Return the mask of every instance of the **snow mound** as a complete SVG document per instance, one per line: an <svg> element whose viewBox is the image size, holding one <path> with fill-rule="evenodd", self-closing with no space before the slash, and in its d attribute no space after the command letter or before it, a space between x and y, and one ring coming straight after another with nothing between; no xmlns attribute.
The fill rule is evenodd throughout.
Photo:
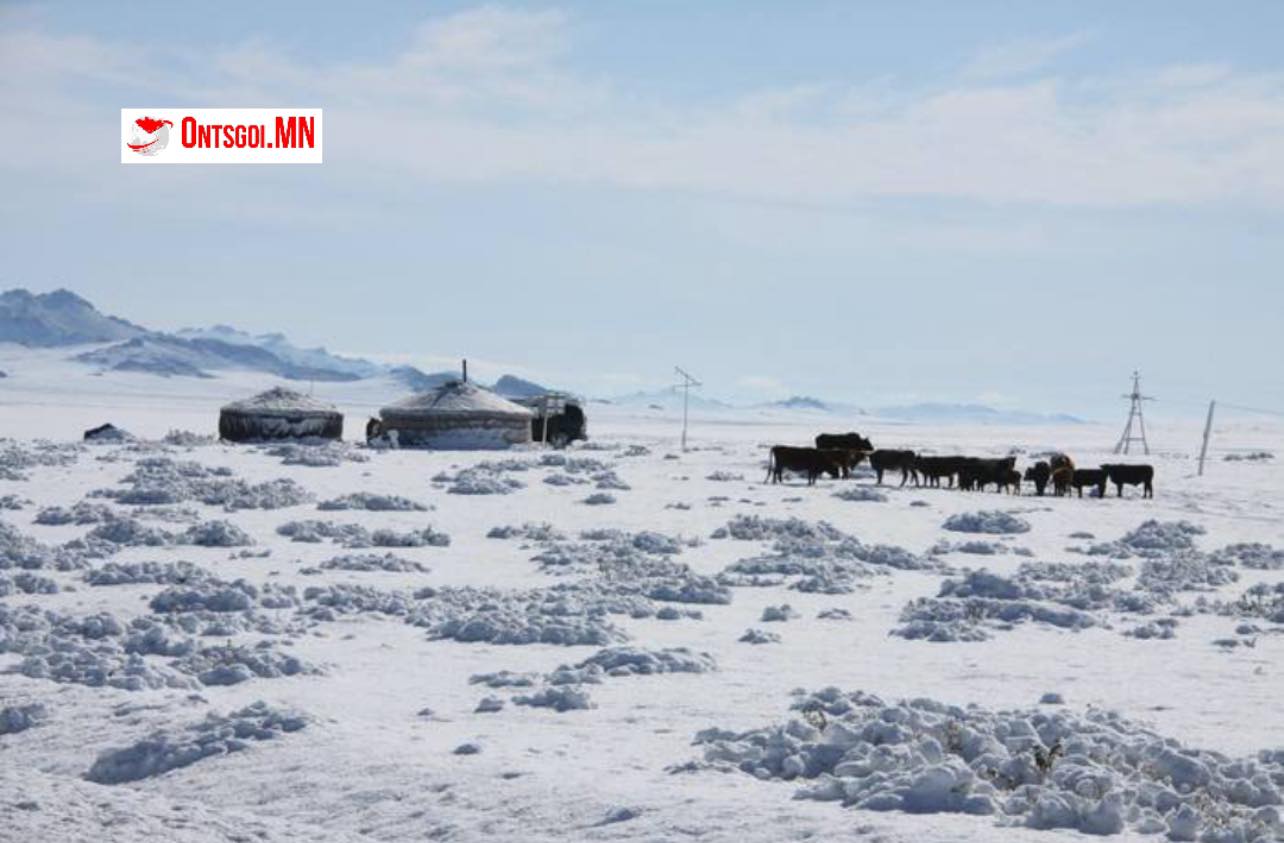
<svg viewBox="0 0 1284 843"><path fill-rule="evenodd" d="M79 444L57 443L41 440L30 442L22 442L6 439L0 439L0 480L17 481L27 481L31 479L29 473L32 469L46 467L65 467L75 463L86 450L84 446Z"/></svg>
<svg viewBox="0 0 1284 843"><path fill-rule="evenodd" d="M351 443L324 439L311 440L313 441L283 443L265 447L263 452L270 456L280 457L283 465L323 468L340 466L345 462L363 463L369 461L370 457Z"/></svg>
<svg viewBox="0 0 1284 843"><path fill-rule="evenodd" d="M349 548L363 548L372 546L371 534L366 528L356 524L341 524L334 522L311 519L307 520L287 522L277 527L276 532L280 535L288 537L294 542L317 543L330 539Z"/></svg>
<svg viewBox="0 0 1284 843"><path fill-rule="evenodd" d="M576 665L577 669L595 668L612 677L674 673L706 673L716 670L716 663L711 655L705 652L696 652L684 647L651 650L642 648L622 646L603 649Z"/></svg>
<svg viewBox="0 0 1284 843"><path fill-rule="evenodd" d="M444 533L438 532L429 527L423 529L400 532L385 528L375 530L370 537L370 544L376 547L445 547L450 545L450 536Z"/></svg>
<svg viewBox="0 0 1284 843"><path fill-rule="evenodd" d="M154 596L149 603L151 611L162 614L168 613L206 611L213 612L243 612L259 605L260 589L241 578L231 583L218 580L208 580L167 588Z"/></svg>
<svg viewBox="0 0 1284 843"><path fill-rule="evenodd" d="M35 523L43 525L66 525L71 524L80 525L97 524L113 520L118 517L114 510L107 505L91 503L82 501L68 508L59 506L48 507L40 509L35 518Z"/></svg>
<svg viewBox="0 0 1284 843"><path fill-rule="evenodd" d="M546 688L533 694L515 696L513 700L515 704L530 707L543 707L550 708L559 713L574 710L584 710L596 708L596 704L592 702L589 693L585 690L567 685Z"/></svg>
<svg viewBox="0 0 1284 843"><path fill-rule="evenodd" d="M1115 606L1116 593L1088 582L1096 575L1091 571L1066 583L1055 581L1039 581L1037 570L1035 574L1019 571L1016 577L1004 577L984 570L968 572L962 579L945 579L936 598L919 598L908 604L900 615L901 625L891 633L905 639L938 642L981 641L989 639L991 630L1010 630L1020 623L1033 622L1069 630L1078 630L1098 625L1098 620L1084 609Z"/></svg>
<svg viewBox="0 0 1284 843"><path fill-rule="evenodd" d="M454 588L441 590L419 604L407 622L427 629L431 638L453 640L464 643L586 645L604 646L623 640L625 636L609 619L609 614L642 612L648 615L652 612L645 604L586 591L559 588L506 591L494 589Z"/></svg>
<svg viewBox="0 0 1284 843"><path fill-rule="evenodd" d="M942 526L943 529L956 532L994 534L1016 534L1028 532L1031 528L1029 523L1013 514L1001 511L980 511L971 513L958 513L948 518Z"/></svg>
<svg viewBox="0 0 1284 843"><path fill-rule="evenodd" d="M391 553L383 554L351 554L338 556L322 562L318 567L322 570L339 570L361 572L371 572L378 571L427 573L430 569L417 562L401 558Z"/></svg>
<svg viewBox="0 0 1284 843"><path fill-rule="evenodd" d="M777 633L768 632L754 628L750 628L737 640L742 643L757 644L779 643L782 639Z"/></svg>
<svg viewBox="0 0 1284 843"><path fill-rule="evenodd" d="M202 760L247 749L251 742L270 740L305 728L309 719L293 711L276 709L259 700L244 708L225 715L209 714L204 720L176 733L160 732L127 747L101 752L84 777L90 781L110 785L135 781L160 775L168 771L189 766Z"/></svg>
<svg viewBox="0 0 1284 843"><path fill-rule="evenodd" d="M164 444L176 447L187 448L201 447L216 444L217 436L199 434L189 431L177 429L172 429L160 440Z"/></svg>
<svg viewBox="0 0 1284 843"><path fill-rule="evenodd" d="M265 640L253 647L229 644L203 648L174 663L174 667L183 672L196 676L203 686L222 686L238 684L252 678L271 678L320 673L319 669L292 655L280 652L275 643Z"/></svg>
<svg viewBox="0 0 1284 843"><path fill-rule="evenodd" d="M319 503L317 509L324 511L358 510L375 511L396 511L400 512L417 511L427 511L429 507L402 496L367 493L362 492L349 494Z"/></svg>
<svg viewBox="0 0 1284 843"><path fill-rule="evenodd" d="M1245 568L1260 570L1284 570L1284 550L1278 550L1270 545L1259 543L1237 543L1222 548L1212 553L1212 560L1217 564L1231 565L1237 564Z"/></svg>
<svg viewBox="0 0 1284 843"><path fill-rule="evenodd" d="M519 526L509 525L496 526L487 532L487 538L496 539L521 539L531 541L559 541L565 539L565 535L546 522L538 523L526 522Z"/></svg>
<svg viewBox="0 0 1284 843"><path fill-rule="evenodd" d="M7 706L0 708L0 735L15 734L26 730L43 722L47 717L47 711L44 705L36 703Z"/></svg>
<svg viewBox="0 0 1284 843"><path fill-rule="evenodd" d="M10 576L0 574L0 598L16 594L25 594L29 595L58 593L59 588L56 582L48 578L24 571Z"/></svg>
<svg viewBox="0 0 1284 843"><path fill-rule="evenodd" d="M416 604L412 597L397 591L384 591L366 586L347 584L333 584L335 585L307 587L302 594L308 605L303 611L314 620L332 621L343 615L375 613L390 616L407 617L414 609Z"/></svg>
<svg viewBox="0 0 1284 843"><path fill-rule="evenodd" d="M254 545L254 541L244 530L225 520L214 520L191 526L178 537L178 543L210 547L236 547Z"/></svg>
<svg viewBox="0 0 1284 843"><path fill-rule="evenodd" d="M797 798L833 801L866 810L924 813L951 812L995 816L997 823L1040 829L1065 828L1098 835L1122 833L1168 834L1171 840L1275 840L1284 830L1279 809L1284 774L1284 753L1265 751L1252 758L1233 759L1165 738L1115 713L1092 709L1080 715L1063 707L994 712L977 706L957 707L921 698L888 705L875 696L829 688L811 695L800 695L792 707L805 718L741 734L713 728L696 735L707 762L716 768L739 770L761 779L800 782Z"/></svg>
<svg viewBox="0 0 1284 843"><path fill-rule="evenodd" d="M1136 556L1151 558L1183 550L1194 549L1194 537L1205 533L1204 528L1186 521L1162 522L1153 519L1146 521L1116 541L1092 545L1086 550L1089 555L1106 555L1121 558Z"/></svg>
<svg viewBox="0 0 1284 843"><path fill-rule="evenodd" d="M134 470L121 481L129 488L96 490L92 496L108 498L122 504L152 506L193 501L231 511L245 509L276 509L299 505L313 500L313 496L291 479L282 478L254 485L233 477L230 468L210 468L194 461L176 461L166 457L147 457L135 463Z"/></svg>
<svg viewBox="0 0 1284 843"><path fill-rule="evenodd" d="M867 486L851 486L833 494L833 496L844 501L859 502L887 502L888 498L886 494L874 488Z"/></svg>
<svg viewBox="0 0 1284 843"><path fill-rule="evenodd" d="M785 622L801 616L801 615L788 604L783 604L778 606L768 606L763 609L760 619L761 622Z"/></svg>

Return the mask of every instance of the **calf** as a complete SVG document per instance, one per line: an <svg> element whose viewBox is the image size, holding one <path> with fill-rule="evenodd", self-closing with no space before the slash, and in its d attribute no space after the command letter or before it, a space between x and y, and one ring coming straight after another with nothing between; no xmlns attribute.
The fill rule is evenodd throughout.
<svg viewBox="0 0 1284 843"><path fill-rule="evenodd" d="M1024 479L1031 481L1035 484L1036 493L1039 497L1044 495L1049 480L1052 474L1052 470L1048 461L1039 461L1032 466L1026 469Z"/></svg>
<svg viewBox="0 0 1284 843"><path fill-rule="evenodd" d="M893 469L899 469L901 473L901 483L902 487L912 477L915 483L918 484L918 475L915 467L916 455L914 451L908 450L898 450L878 449L869 454L870 467L876 472L878 484L882 485L884 472Z"/></svg>
<svg viewBox="0 0 1284 843"><path fill-rule="evenodd" d="M1083 498L1083 490L1085 486L1097 488L1097 497L1104 497L1107 478L1105 470L1099 469L1074 469L1071 481L1071 485L1076 489L1079 497Z"/></svg>
<svg viewBox="0 0 1284 843"><path fill-rule="evenodd" d="M1002 486L1005 491L1009 491L1015 495L1021 495L1021 490L1022 476L1020 471L1013 469L1007 472Z"/></svg>
<svg viewBox="0 0 1284 843"><path fill-rule="evenodd" d="M1063 453L1054 453L1049 459L1050 469L1054 472L1060 468L1068 468L1073 471L1075 467L1073 460L1067 455Z"/></svg>
<svg viewBox="0 0 1284 843"><path fill-rule="evenodd" d="M1122 489L1124 485L1143 485L1143 497L1153 498L1153 483L1154 471L1153 466L1146 464L1133 465L1123 464L1107 464L1101 466L1109 482L1115 484L1117 488L1117 496L1122 498Z"/></svg>
<svg viewBox="0 0 1284 843"><path fill-rule="evenodd" d="M842 475L844 463L841 451L825 450L777 445L771 448L769 458L767 479L774 483L783 482L783 474L786 470L807 474L808 485L814 485L818 477L823 473L828 473L836 479Z"/></svg>

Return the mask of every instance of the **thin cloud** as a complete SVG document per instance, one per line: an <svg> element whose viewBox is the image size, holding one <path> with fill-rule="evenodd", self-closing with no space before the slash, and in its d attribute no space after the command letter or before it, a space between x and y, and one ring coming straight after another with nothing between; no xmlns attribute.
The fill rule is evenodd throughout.
<svg viewBox="0 0 1284 843"><path fill-rule="evenodd" d="M1024 38L989 47L977 52L962 70L962 76L971 79L992 80L1021 75L1043 70L1057 59L1079 47L1089 40L1085 33L1074 33L1052 38Z"/></svg>

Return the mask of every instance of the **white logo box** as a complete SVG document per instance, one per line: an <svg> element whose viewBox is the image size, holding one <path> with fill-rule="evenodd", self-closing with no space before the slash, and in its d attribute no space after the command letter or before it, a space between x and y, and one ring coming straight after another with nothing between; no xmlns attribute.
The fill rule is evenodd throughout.
<svg viewBox="0 0 1284 843"><path fill-rule="evenodd" d="M323 162L323 114L320 108L203 108L136 107L121 109L120 147L122 164L319 164Z"/></svg>

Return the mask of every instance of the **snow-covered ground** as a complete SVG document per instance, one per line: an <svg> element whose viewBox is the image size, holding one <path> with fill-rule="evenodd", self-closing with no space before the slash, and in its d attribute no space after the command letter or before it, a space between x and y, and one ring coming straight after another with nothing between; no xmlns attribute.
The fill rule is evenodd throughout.
<svg viewBox="0 0 1284 843"><path fill-rule="evenodd" d="M187 438L158 442L172 428L212 434L219 405L274 384L256 375L206 380L89 374L57 352L0 351L0 534L0 840L41 840L810 839L1056 841L1104 831L1122 839L1281 839L1278 805L1284 786L1284 590L1284 467L1276 460L1222 461L1225 450L1276 452L1284 429L1265 423L1221 424L1214 462L1195 477L1198 424L1153 422L1155 500L1033 497L885 486L878 495L835 493L873 486L870 479L763 485L766 447L854 427L881 446L988 455L1066 450L1083 466L1106 461L1115 430L1094 425L1010 427L896 425L781 409L698 414L687 453L680 453L674 413L591 405L589 447L492 453L373 451L353 443L319 449L229 446ZM396 387L367 381L315 388L347 413L350 441ZM80 431L109 421L148 441L82 446ZM1017 532L958 532L943 525L950 522Z"/></svg>

